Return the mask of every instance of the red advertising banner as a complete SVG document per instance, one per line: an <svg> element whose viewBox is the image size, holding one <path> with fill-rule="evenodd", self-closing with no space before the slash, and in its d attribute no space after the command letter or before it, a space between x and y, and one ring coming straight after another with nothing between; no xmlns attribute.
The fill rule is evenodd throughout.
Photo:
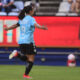
<svg viewBox="0 0 80 80"><path fill-rule="evenodd" d="M78 47L79 49L80 45L80 17L45 17L41 16L43 17L35 17L36 21L40 24L42 25L46 25L48 28L48 30L45 30L37 29L37 27L34 33L34 36L35 44L40 47L63 47L67 48L66 47L70 48L75 47L73 48L77 47L76 48ZM0 17L0 46L18 46L17 41L18 43L19 32L19 28L17 29L12 30L8 31L7 32L3 30L3 27L9 26L8 27L16 23L17 23L18 19L17 17L11 17L7 16L5 17Z"/></svg>

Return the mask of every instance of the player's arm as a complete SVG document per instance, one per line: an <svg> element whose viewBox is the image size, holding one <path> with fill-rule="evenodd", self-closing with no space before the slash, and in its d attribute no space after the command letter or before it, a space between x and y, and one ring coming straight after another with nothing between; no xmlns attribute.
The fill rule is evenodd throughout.
<svg viewBox="0 0 80 80"><path fill-rule="evenodd" d="M14 4L14 1L13 0L8 3L9 4L4 5L4 7L8 7Z"/></svg>
<svg viewBox="0 0 80 80"><path fill-rule="evenodd" d="M75 11L76 9L76 13L80 13L78 12L80 11L78 7L79 7L79 3L78 5L77 3L75 9L76 7Z"/></svg>
<svg viewBox="0 0 80 80"><path fill-rule="evenodd" d="M4 30L8 31L9 30L15 29L15 28L19 27L19 23L18 23L16 24L15 24L9 27L5 27Z"/></svg>
<svg viewBox="0 0 80 80"><path fill-rule="evenodd" d="M40 29L47 30L48 30L48 28L44 26L42 26L37 23L35 23L34 26Z"/></svg>
<svg viewBox="0 0 80 80"><path fill-rule="evenodd" d="M76 4L72 3L71 8L70 12L71 10L71 12L75 12L75 5Z"/></svg>

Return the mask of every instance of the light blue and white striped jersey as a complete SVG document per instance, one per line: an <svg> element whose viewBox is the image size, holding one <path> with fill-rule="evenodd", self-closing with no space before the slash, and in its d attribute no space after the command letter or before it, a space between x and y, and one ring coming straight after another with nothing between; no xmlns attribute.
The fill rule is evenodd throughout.
<svg viewBox="0 0 80 80"><path fill-rule="evenodd" d="M33 33L35 29L34 23L35 24L36 23L35 19L31 16L28 15L26 16L25 17L23 20L19 20L20 28L20 37L18 43L19 44L27 44L34 43L33 34Z"/></svg>

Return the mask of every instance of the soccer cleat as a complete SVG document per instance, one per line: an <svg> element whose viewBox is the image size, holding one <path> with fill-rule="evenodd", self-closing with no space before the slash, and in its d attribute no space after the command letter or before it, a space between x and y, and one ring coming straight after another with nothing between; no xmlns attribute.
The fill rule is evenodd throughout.
<svg viewBox="0 0 80 80"><path fill-rule="evenodd" d="M15 50L9 55L9 59L13 59L12 58L17 56L18 54L17 50Z"/></svg>
<svg viewBox="0 0 80 80"><path fill-rule="evenodd" d="M23 77L28 79L32 79L33 78L28 75L25 75L24 73Z"/></svg>

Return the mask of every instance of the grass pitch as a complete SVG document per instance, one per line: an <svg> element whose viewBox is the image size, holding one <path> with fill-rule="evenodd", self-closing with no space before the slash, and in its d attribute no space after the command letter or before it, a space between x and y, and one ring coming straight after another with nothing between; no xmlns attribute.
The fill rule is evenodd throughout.
<svg viewBox="0 0 80 80"><path fill-rule="evenodd" d="M78 67L73 68L65 67L58 67L54 66L56 67L52 66L34 66L30 74L33 78L32 80L80 80L80 68ZM0 65L0 80L24 80L23 77L24 72L25 70L25 66L17 65ZM27 80L26 78L25 80Z"/></svg>

